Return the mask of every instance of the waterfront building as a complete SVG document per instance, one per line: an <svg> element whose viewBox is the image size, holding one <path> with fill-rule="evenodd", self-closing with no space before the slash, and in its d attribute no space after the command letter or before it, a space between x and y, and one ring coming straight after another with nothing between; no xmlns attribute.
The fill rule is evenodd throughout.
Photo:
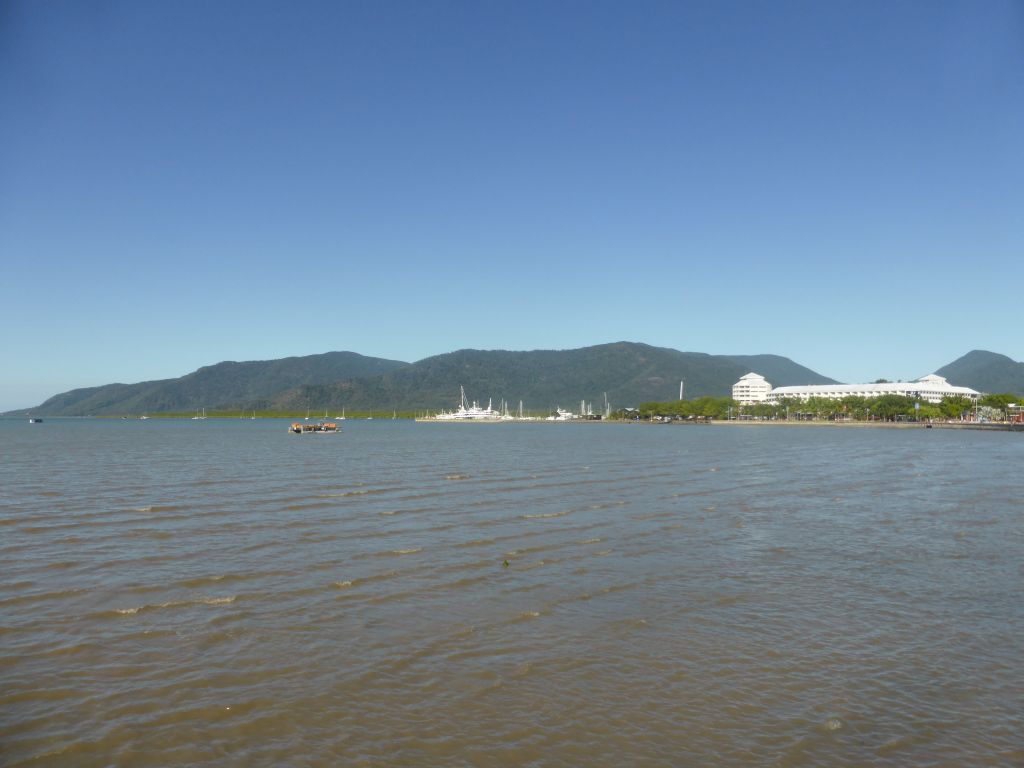
<svg viewBox="0 0 1024 768"><path fill-rule="evenodd" d="M732 388L732 399L742 405L759 403L767 401L772 391L772 385L761 375L752 372L743 376Z"/></svg>
<svg viewBox="0 0 1024 768"><path fill-rule="evenodd" d="M834 384L778 387L771 390L767 397L768 402L776 403L783 399L798 399L804 402L811 398L838 400L851 396L867 398L874 398L886 395L896 395L918 399L932 403L939 403L943 398L954 397L964 397L975 401L982 395L978 391L965 387L950 385L946 379L935 374L931 374L910 382L884 382L864 384Z"/></svg>

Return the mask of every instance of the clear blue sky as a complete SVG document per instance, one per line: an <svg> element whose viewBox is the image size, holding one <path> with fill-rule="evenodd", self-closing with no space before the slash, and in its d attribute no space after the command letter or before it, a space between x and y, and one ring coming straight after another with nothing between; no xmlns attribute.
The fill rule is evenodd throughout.
<svg viewBox="0 0 1024 768"><path fill-rule="evenodd" d="M624 339L709 353L777 353L843 381L920 377L976 347L1024 357L1024 2L437 2L102 2L6 0L0 14L0 410L29 406L72 387L173 377L222 360L264 359L339 350L410 361L460 348L569 348Z"/></svg>

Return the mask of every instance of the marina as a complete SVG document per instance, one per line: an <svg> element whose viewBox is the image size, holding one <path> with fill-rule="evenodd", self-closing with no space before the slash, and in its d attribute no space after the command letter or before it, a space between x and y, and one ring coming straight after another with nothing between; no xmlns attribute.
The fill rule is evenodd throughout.
<svg viewBox="0 0 1024 768"><path fill-rule="evenodd" d="M477 423L522 422L537 421L536 417L524 415L523 404L520 400L516 414L512 413L507 402L503 400L499 409L494 409L490 399L486 408L481 407L477 401L469 402L464 387L460 386L460 402L454 411L441 410L431 415L417 418L416 421L425 422L473 422ZM581 416L556 406L549 416L545 417L545 421L570 421L581 418ZM593 418L592 412L588 412L585 402L581 401L582 418Z"/></svg>

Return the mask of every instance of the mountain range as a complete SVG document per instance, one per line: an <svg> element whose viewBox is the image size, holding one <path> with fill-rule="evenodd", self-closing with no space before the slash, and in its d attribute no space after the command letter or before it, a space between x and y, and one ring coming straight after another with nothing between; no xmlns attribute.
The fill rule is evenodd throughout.
<svg viewBox="0 0 1024 768"><path fill-rule="evenodd" d="M605 393L614 405L623 406L654 400L677 399L680 381L685 381L685 396L729 395L733 382L753 369L777 384L832 383L830 379L779 355L716 355L678 351L628 341L567 350L504 351L466 349L430 357L412 364L342 352L266 361L224 362L199 369L180 378L78 389L56 395L30 410L33 414L55 416L124 415L209 409L311 410L348 408L353 411L375 409L423 410L455 407L459 398L459 387L464 385L468 398L498 403L503 397L515 406L521 399L528 410L574 405L582 399L602 404Z"/></svg>
<svg viewBox="0 0 1024 768"><path fill-rule="evenodd" d="M501 351L461 350L424 359L414 364L377 376L301 387L283 392L268 404L274 408L319 407L364 409L395 407L408 410L451 408L458 404L460 384L469 398L481 401L506 399L515 407L521 399L527 409L547 409L578 404L582 398L602 407L605 393L612 405L625 406L656 400L678 399L680 381L685 381L685 396L728 395L735 380L752 369L762 370L783 382L832 383L830 379L782 357L772 355L732 356L685 352L626 341L571 350Z"/></svg>
<svg viewBox="0 0 1024 768"><path fill-rule="evenodd" d="M677 399L681 380L685 382L685 397L729 396L732 384L750 370L765 376L774 386L837 383L831 379L778 355L716 355L681 351L632 342L619 342L568 350L515 351L466 349L435 356L412 363L363 356L352 352L336 352L266 361L220 362L174 379L76 389L50 398L30 411L41 416L125 415L210 409L311 410L348 408L353 411L378 409L431 410L457 406L461 385L469 398L481 401L507 399L514 408L521 399L527 409L537 410L576 405L582 398L602 408L605 394L614 407ZM1024 392L1024 364L994 353L975 350L935 372L955 383L987 392Z"/></svg>

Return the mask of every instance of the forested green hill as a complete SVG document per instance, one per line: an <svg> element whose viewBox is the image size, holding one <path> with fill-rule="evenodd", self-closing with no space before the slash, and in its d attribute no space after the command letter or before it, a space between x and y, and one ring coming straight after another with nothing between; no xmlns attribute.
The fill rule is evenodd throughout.
<svg viewBox="0 0 1024 768"><path fill-rule="evenodd" d="M211 410L332 410L433 410L457 406L461 384L470 398L484 403L491 399L496 407L503 398L515 409L521 399L528 410L578 406L581 400L592 402L596 411L603 408L605 392L614 407L677 399L680 381L685 381L685 397L728 396L734 383L750 370L763 374L774 386L821 383L832 381L788 359L773 355L735 356L685 352L627 341L568 350L502 351L461 350L428 358L412 364L342 352L269 361L221 362L175 379L80 389L58 395L30 410L40 416L94 416L193 411L201 407Z"/></svg>
<svg viewBox="0 0 1024 768"><path fill-rule="evenodd" d="M460 384L465 388L468 398L482 402L507 400L514 410L522 400L526 409L537 410L577 406L582 399L593 403L596 411L603 407L605 393L614 407L626 406L653 400L677 399L680 381L685 381L685 396L730 395L732 385L755 364L772 373L769 379L776 386L800 383L828 383L832 381L781 356L724 356L678 351L628 341L569 350L503 351L462 350L432 357L384 375L341 382L332 385L294 388L274 399L272 405L280 409L302 407L363 410L375 408L395 408L407 410L453 408L458 404Z"/></svg>
<svg viewBox="0 0 1024 768"><path fill-rule="evenodd" d="M936 371L937 374L946 378L952 383L989 393L1024 393L1024 362L1017 362L1004 355L981 350L974 350Z"/></svg>

